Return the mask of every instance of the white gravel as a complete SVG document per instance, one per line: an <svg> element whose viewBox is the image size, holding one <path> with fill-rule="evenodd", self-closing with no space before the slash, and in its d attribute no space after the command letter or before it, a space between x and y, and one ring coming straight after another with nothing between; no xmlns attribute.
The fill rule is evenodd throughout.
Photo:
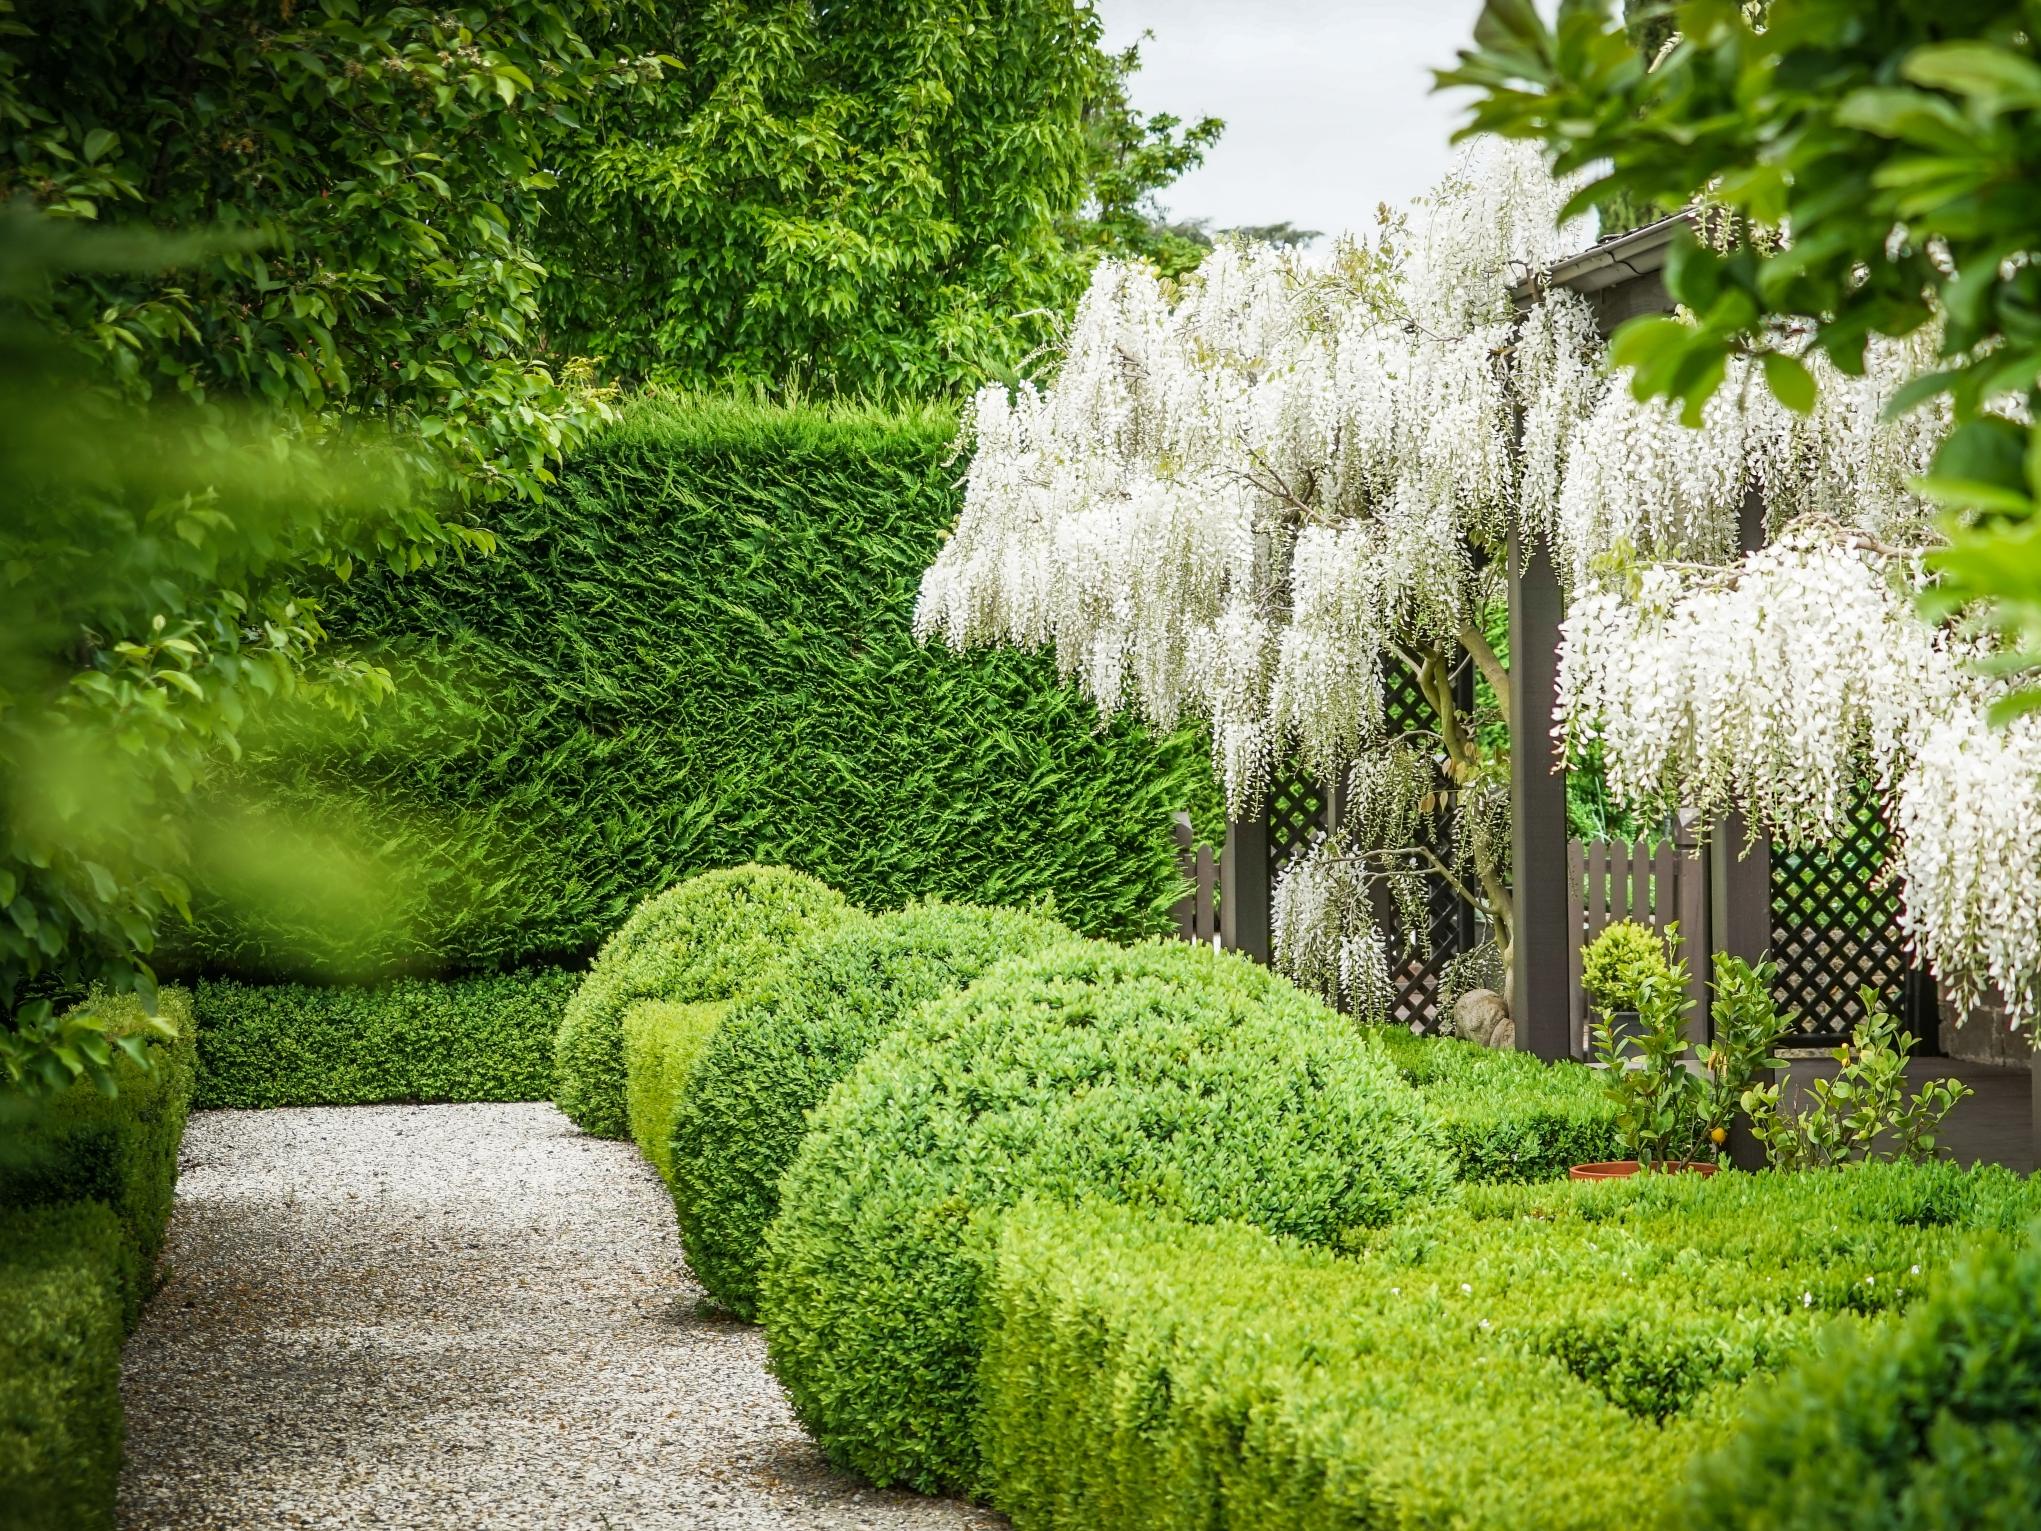
<svg viewBox="0 0 2041 1531"><path fill-rule="evenodd" d="M360 1107L196 1113L189 1126L168 1251L168 1278L125 1351L123 1391L128 1429L120 1515L124 1527L717 1528L995 1528L1004 1521L964 1504L874 1490L829 1467L800 1429L764 1364L761 1331L696 1311L701 1292L685 1268L666 1194L630 1145L583 1137L548 1104Z"/></svg>

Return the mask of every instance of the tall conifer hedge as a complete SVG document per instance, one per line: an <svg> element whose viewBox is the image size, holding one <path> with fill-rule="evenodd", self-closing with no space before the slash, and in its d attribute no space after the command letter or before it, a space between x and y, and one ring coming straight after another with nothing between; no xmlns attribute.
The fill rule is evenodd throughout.
<svg viewBox="0 0 2041 1531"><path fill-rule="evenodd" d="M298 797L352 867L350 919L333 919L319 887L280 888L259 919L207 917L198 955L210 967L256 974L309 967L335 975L394 967L443 971L586 956L646 895L700 870L754 861L806 870L872 910L924 895L1006 906L1050 896L1059 919L1088 934L1126 938L1163 929L1178 885L1169 826L1176 809L1212 812L1204 743L1099 720L1044 658L1001 652L965 659L914 644L908 629L917 580L958 510L953 415L672 400L640 405L570 461L549 501L503 511L497 554L394 578L360 575L332 628L391 664L399 695L358 732L253 756L251 768Z"/></svg>

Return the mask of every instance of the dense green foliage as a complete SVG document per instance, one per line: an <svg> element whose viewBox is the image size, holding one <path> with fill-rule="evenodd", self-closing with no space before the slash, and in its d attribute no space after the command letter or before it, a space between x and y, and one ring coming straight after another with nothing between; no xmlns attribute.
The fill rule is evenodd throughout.
<svg viewBox="0 0 2041 1531"><path fill-rule="evenodd" d="M120 1353L123 1334L123 1293L133 1258L116 1217L104 1203L89 1200L33 1210L0 1210L0 1531L109 1531L115 1522L115 1497L121 1459Z"/></svg>
<svg viewBox="0 0 2041 1531"><path fill-rule="evenodd" d="M131 1322L146 1294L169 1218L177 1172L178 1150L193 1094L197 1052L190 994L166 987L159 995L159 1016L175 1033L174 1040L151 1040L140 1063L124 1052L116 1056L111 1093L83 1079L29 1106L0 1141L0 1209L48 1206L88 1200L102 1201L114 1212L129 1254L121 1300ZM145 1036L147 1021L140 1000L127 996L95 1000L116 1033Z"/></svg>
<svg viewBox="0 0 2041 1531"><path fill-rule="evenodd" d="M1683 1524L1700 1531L1927 1531L1958 1525L1982 1531L2009 1531L2041 1524L2041 1245L2030 1242L1981 1250L1891 1332L1860 1335L1804 1362L1746 1407L1728 1444L1702 1461L1683 1502Z"/></svg>
<svg viewBox="0 0 2041 1531"><path fill-rule="evenodd" d="M757 3L659 9L645 24L626 12L618 35L678 60L650 92L617 93L593 103L579 173L561 177L558 216L543 228L547 310L559 347L597 355L623 375L694 387L739 384L885 397L949 392L1016 364L1052 337L1056 315L1073 304L1094 255L1148 251L1147 197L1197 163L1221 125L1208 119L1179 134L1177 119L1136 117L1124 87L1138 55L1104 53L1094 8L1066 0L897 0L896 4L834 7Z"/></svg>
<svg viewBox="0 0 2041 1531"><path fill-rule="evenodd" d="M1547 1179L1564 1175L1571 1165L1604 1161L1615 1157L1620 1144L1614 1109L1598 1076L1572 1062L1547 1063L1521 1051L1492 1049L1459 1039L1419 1037L1396 1025L1361 1027L1361 1032L1422 1095L1454 1157L1460 1178L1476 1182Z"/></svg>
<svg viewBox="0 0 2041 1531"><path fill-rule="evenodd" d="M929 1003L867 1055L825 1100L783 1181L759 1294L771 1361L801 1418L831 1458L879 1482L970 1489L979 1479L972 1425L980 1317L978 1288L993 1246L999 1210L1030 1194L1061 1201L1093 1198L1168 1209L1196 1222L1232 1219L1318 1241L1390 1218L1411 1203L1449 1195L1452 1170L1417 1095L1335 1014L1247 960L1185 943L1157 942L1124 949L1083 941L1001 964L958 997Z"/></svg>
<svg viewBox="0 0 2041 1531"><path fill-rule="evenodd" d="M359 563L401 568L490 541L475 520L492 500L536 494L601 409L536 362L539 275L528 246L556 137L594 92L625 97L660 73L658 64L592 52L572 29L590 5L517 0L485 11L368 3L250 8L233 0L7 0L0 4L0 203L12 204L0 243L0 467L18 511L0 531L0 784L0 1005L30 1034L49 1022L49 1002L98 982L148 991L157 929L188 904L191 846L260 836L250 824L194 825L186 799L260 708L307 691L349 708L388 689L373 665L315 660L330 592Z"/></svg>
<svg viewBox="0 0 2041 1531"><path fill-rule="evenodd" d="M1852 1355L1891 1335L1889 1318L1970 1243L2008 1241L2037 1200L2023 1180L1944 1167L1879 1166L1834 1177L1655 1177L1619 1184L1475 1188L1461 1211L1441 1211L1365 1234L1345 1258L1236 1227L1201 1228L1116 1208L1029 1207L1007 1219L986 1296L987 1334L978 1390L985 1494L1023 1530L1054 1525L1331 1528L1449 1525L1470 1531L1603 1531L1612 1526L1886 1525L1886 1520L1684 1520L1669 1502L1667 1479L1744 1416L1750 1380L1802 1357L1816 1371L1837 1327L1863 1335ZM1824 1387L1821 1408L1794 1392L1750 1430L1774 1449L1738 1459L1733 1502L1764 1505L1781 1475L1797 1475L1814 1503L1850 1454L1822 1450L1878 1411L1861 1376L1850 1401ZM1999 1302L2000 1323L2031 1335L2032 1304ZM1980 1442L1955 1426L1940 1437L1953 1459ZM1996 1366L1982 1346L1965 1350L1971 1375ZM2018 1524L1955 1514L1940 1524Z"/></svg>
<svg viewBox="0 0 2041 1531"><path fill-rule="evenodd" d="M807 932L859 918L841 896L811 877L782 868L750 865L699 874L644 900L604 946L565 1010L555 1040L555 1097L562 1110L586 1131L611 1138L629 1135L623 1017L633 1002L649 999L685 1004L736 1000L791 946Z"/></svg>
<svg viewBox="0 0 2041 1531"><path fill-rule="evenodd" d="M627 1115L632 1139L670 1188L676 1185L673 1157L675 1122L686 1085L732 1006L726 1001L683 1003L640 999L625 1010L622 1021Z"/></svg>
<svg viewBox="0 0 2041 1531"><path fill-rule="evenodd" d="M806 1134L809 1115L842 1077L925 1001L957 993L997 962L1070 939L1070 931L1050 919L1015 911L926 903L821 934L794 948L773 979L742 1005L707 1050L682 1096L677 1118L669 1118L675 1200L690 1268L712 1296L743 1317L754 1318L764 1235L779 1210L779 1182Z"/></svg>
<svg viewBox="0 0 2041 1531"><path fill-rule="evenodd" d="M1127 936L1164 931L1179 886L1170 817L1189 806L1209 825L1217 815L1204 743L1186 736L1158 741L1124 722L1101 731L1093 709L1058 684L1046 658L992 652L964 661L914 644L909 622L922 568L956 510L951 418L720 404L646 406L577 457L550 505L504 512L501 550L485 563L363 583L345 625L350 636L386 652L400 693L361 739L328 742L316 763L300 748L262 780L317 803L345 802L324 818L349 834L392 929L380 942L329 946L329 965L342 971L389 962L452 968L585 958L646 893L700 870L750 860L799 866L874 910L926 895L1013 906L1052 896L1059 918L1088 934ZM328 935L328 910L212 931L210 960L255 973Z"/></svg>
<svg viewBox="0 0 2041 1531"><path fill-rule="evenodd" d="M181 1137L193 1089L197 1052L190 994L167 987L158 995L158 1031L135 996L93 996L107 1036L139 1039L140 1060L122 1048L112 1057L106 1089L82 1076L58 1091L9 1101L0 1133L0 1528L46 1531L112 1527L121 1448L120 1347L151 1287L171 1210Z"/></svg>
<svg viewBox="0 0 2041 1531"><path fill-rule="evenodd" d="M197 987L199 1106L252 1108L397 1102L541 1100L551 1098L554 1037L580 976L553 968L441 981L403 979L372 985L253 985L228 980L202 981Z"/></svg>
<svg viewBox="0 0 2041 1531"><path fill-rule="evenodd" d="M1688 315L1634 319L1615 337L1614 358L1635 365L1639 394L1684 398L1691 424L1724 377L1726 356L1747 345L1768 351L1764 373L1783 403L1804 408L1814 382L1800 361L1778 349L1780 318L1847 373L1860 372L1867 338L1942 324L1944 366L1900 393L1900 408L1948 393L1959 423L1939 452L1925 491L1973 516L1950 523L1954 546L1934 559L1944 578L1930 600L1936 613L1977 602L2032 663L2041 650L2041 402L2041 268L2024 256L2041 244L2041 206L2028 192L2041 172L2041 0L1777 0L1756 10L1725 0L1679 0L1658 8L1681 40L1653 66L1603 0L1566 0L1553 26L1526 0L1488 0L1470 49L1440 83L1476 87L1474 127L1546 141L1562 169L1588 172L1577 205L1619 196L1636 203L1683 206L1698 196L1762 227L1791 229L1784 248L1748 240L1725 256L1684 241L1666 269L1667 286ZM1985 407L2009 394L2025 407L2017 421ZM2041 689L2029 689L2015 706L2041 706Z"/></svg>

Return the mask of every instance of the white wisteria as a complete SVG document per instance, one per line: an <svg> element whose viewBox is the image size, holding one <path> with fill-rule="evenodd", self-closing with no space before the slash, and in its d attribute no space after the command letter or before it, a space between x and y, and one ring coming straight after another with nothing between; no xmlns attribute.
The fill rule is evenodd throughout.
<svg viewBox="0 0 2041 1531"><path fill-rule="evenodd" d="M1566 197L1527 148L1486 144L1404 221L1315 263L1294 253L1230 243L1175 285L1139 265L1103 262L1075 317L1052 383L987 388L973 401L963 515L922 584L915 629L959 649L996 644L1046 649L1105 714L1128 708L1160 727L1205 721L1229 807L1245 810L1290 760L1345 790L1343 827L1288 870L1275 891L1277 957L1295 976L1379 1014L1405 950L1378 922L1411 929L1425 878L1443 878L1477 907L1505 952L1511 936L1506 668L1487 637L1503 598L1503 545L1512 532L1551 551L1571 604L1561 671L1566 738L1596 744L1620 800L1743 813L1784 840L1826 842L1860 780L1887 794L1909 936L1960 994L1999 984L2019 1017L2041 959L2041 869L2009 807L2041 793L2041 737L1984 726L1991 693L1969 648L1914 614L1934 517L1911 489L1948 426L1936 406L1885 419L1886 401L1934 358L1935 335L1872 343L1861 378L1809 356L1818 402L1803 416L1775 403L1755 362L1737 361L1695 430L1612 372L1589 305L1559 290L1520 310L1513 293L1589 237L1553 222ZM1389 688L1406 676L1424 696L1426 719L1395 721Z"/></svg>

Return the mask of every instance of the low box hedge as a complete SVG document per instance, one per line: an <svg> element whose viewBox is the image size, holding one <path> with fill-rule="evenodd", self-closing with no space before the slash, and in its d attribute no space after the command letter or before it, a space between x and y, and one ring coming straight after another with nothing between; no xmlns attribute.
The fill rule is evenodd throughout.
<svg viewBox="0 0 2041 1531"><path fill-rule="evenodd" d="M196 1052L190 993L167 987L158 993L158 1015L177 1029L176 1039L151 1041L147 1069L122 1053L115 1054L116 1093L110 1097L83 1079L33 1109L32 1114L8 1134L0 1163L0 1209L49 1207L88 1200L104 1203L117 1219L129 1257L122 1262L122 1306L130 1324L145 1298L169 1219L177 1173L178 1151L193 1095ZM123 996L93 1002L108 1017L109 1032L135 1034L144 1030L144 1011L136 998Z"/></svg>
<svg viewBox="0 0 2041 1531"><path fill-rule="evenodd" d="M128 1296L140 1283L132 1239L113 1209L102 1200L86 1199L56 1205L0 1211L0 1527L8 1531L100 1531L113 1525L122 1443L120 1360Z"/></svg>
<svg viewBox="0 0 2041 1531"><path fill-rule="evenodd" d="M977 1290L997 1234L998 1213L1029 1195L1073 1202L1094 1199L1163 1208L1194 1221L1233 1220L1322 1242L1453 1194L1451 1167L1417 1094L1334 1013L1247 959L1178 941L1123 948L1074 941L1000 964L958 996L928 1002L866 1055L824 1100L780 1185L780 1210L768 1233L760 1300L770 1359L796 1411L829 1456L880 1483L972 1490L981 1479L973 1404L982 1315Z"/></svg>
<svg viewBox="0 0 2041 1531"><path fill-rule="evenodd" d="M554 1035L581 975L551 968L443 980L411 978L366 985L249 984L236 981L202 981L197 996L200 1064L198 1106L256 1108L408 1102L544 1100L551 1096Z"/></svg>
<svg viewBox="0 0 2041 1531"><path fill-rule="evenodd" d="M1427 1099L1466 1181L1534 1181L1564 1176L1571 1165L1615 1159L1623 1154L1613 1108L1595 1071L1569 1061L1547 1062L1518 1051L1488 1048L1461 1039L1421 1036L1394 1025L1367 1025L1360 1030Z"/></svg>
<svg viewBox="0 0 2041 1531"><path fill-rule="evenodd" d="M808 933L861 917L840 895L812 877L786 868L746 865L697 874L646 898L605 943L563 1013L554 1043L555 1099L561 1110L587 1133L620 1139L629 1135L622 1019L632 1002L649 999L685 1004L734 1000L763 975L788 947Z"/></svg>
<svg viewBox="0 0 2041 1531"><path fill-rule="evenodd" d="M1005 1217L985 1291L976 1423L986 1495L1021 1528L1073 1525L1276 1528L1450 1526L1468 1531L1576 1531L1692 1525L1671 1487L1701 1450L1730 1438L1776 1372L1841 1348L1876 1355L1895 1335L1895 1318L1968 1251L2013 1245L2041 1198L2016 1176L1941 1167L1873 1166L1826 1176L1653 1177L1621 1184L1469 1187L1462 1204L1355 1233L1341 1254L1233 1226L1196 1227L1126 1207L1026 1205ZM1761 1471L1732 1472L1752 1504L1765 1497L1776 1452ZM1710 1525L1802 1524L1723 1517ZM1803 1456L1810 1494L1824 1469Z"/></svg>
<svg viewBox="0 0 2041 1531"><path fill-rule="evenodd" d="M954 995L999 961L1075 938L1068 929L1041 914L930 902L821 932L794 947L773 977L719 1031L688 1082L672 1125L673 1183L682 1236L691 1269L711 1294L741 1317L754 1318L766 1231L779 1210L779 1181L805 1137L810 1114L865 1055L928 1000Z"/></svg>
<svg viewBox="0 0 2041 1531"><path fill-rule="evenodd" d="M683 1090L731 1006L728 1001L685 1004L656 1000L639 1000L625 1010L622 1023L626 1078L626 1100L631 1136L641 1152L671 1189L674 1183L673 1162L674 1125Z"/></svg>

